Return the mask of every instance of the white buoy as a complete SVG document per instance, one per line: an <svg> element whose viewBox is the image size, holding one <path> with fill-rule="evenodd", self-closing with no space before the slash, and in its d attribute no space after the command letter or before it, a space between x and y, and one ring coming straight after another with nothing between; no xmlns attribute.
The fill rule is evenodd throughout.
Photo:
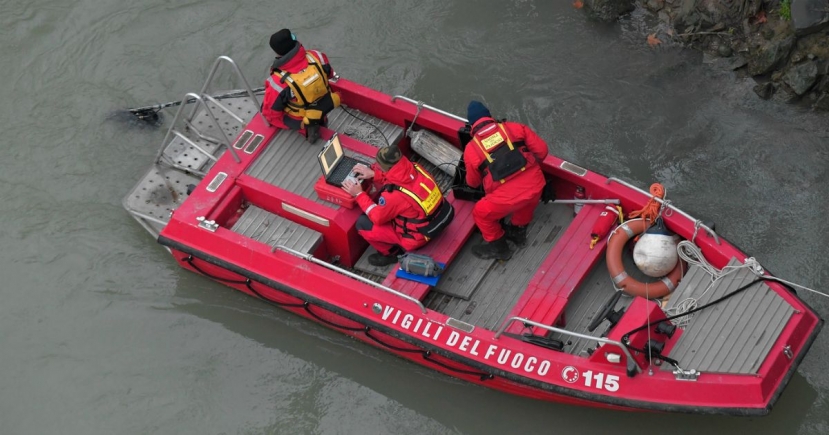
<svg viewBox="0 0 829 435"><path fill-rule="evenodd" d="M633 255L634 262L641 271L647 275L653 277L662 277L669 274L673 270L676 265L678 260L677 249L677 243L673 234L662 226L660 219L657 224L650 228L644 233L640 237L634 248Z"/></svg>

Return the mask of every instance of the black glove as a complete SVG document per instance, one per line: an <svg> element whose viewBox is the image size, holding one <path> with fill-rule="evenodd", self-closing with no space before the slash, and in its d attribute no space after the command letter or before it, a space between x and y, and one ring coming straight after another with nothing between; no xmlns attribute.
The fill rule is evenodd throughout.
<svg viewBox="0 0 829 435"><path fill-rule="evenodd" d="M545 175L545 185L542 191L541 200L542 203L549 203L554 202L556 198L555 187L552 178Z"/></svg>

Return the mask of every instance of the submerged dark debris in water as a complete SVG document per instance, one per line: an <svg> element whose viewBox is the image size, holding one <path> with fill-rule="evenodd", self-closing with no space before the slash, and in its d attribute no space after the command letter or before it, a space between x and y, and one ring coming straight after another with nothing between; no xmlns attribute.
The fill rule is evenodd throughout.
<svg viewBox="0 0 829 435"><path fill-rule="evenodd" d="M163 113L154 111L138 115L128 110L115 110L106 117L106 120L123 124L131 127L140 128L158 128L163 124L164 118Z"/></svg>

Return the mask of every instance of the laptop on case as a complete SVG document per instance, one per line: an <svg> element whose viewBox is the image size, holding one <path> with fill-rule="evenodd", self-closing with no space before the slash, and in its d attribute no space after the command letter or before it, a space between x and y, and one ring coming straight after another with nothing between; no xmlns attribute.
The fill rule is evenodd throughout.
<svg viewBox="0 0 829 435"><path fill-rule="evenodd" d="M356 180L352 172L353 167L361 162L351 157L345 156L338 135L334 134L318 155L318 159L320 164L325 181L329 184L341 187L344 181L350 177Z"/></svg>

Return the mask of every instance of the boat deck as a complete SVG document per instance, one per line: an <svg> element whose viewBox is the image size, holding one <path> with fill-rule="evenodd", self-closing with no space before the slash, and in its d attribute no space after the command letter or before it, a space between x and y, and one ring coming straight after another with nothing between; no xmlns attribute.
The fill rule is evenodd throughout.
<svg viewBox="0 0 829 435"><path fill-rule="evenodd" d="M616 291L608 272L606 259L602 258L598 264L593 268L580 287L574 293L565 309L565 317L567 321L567 329L573 332L596 337L600 337L606 335L608 325L607 321L601 324L593 331L588 331L588 326L592 321L599 310ZM595 348L597 344L595 341L550 332L547 336L548 338L558 340L564 343L563 351L572 354L582 356L588 356L590 350ZM633 300L633 297L624 296L617 302L616 310L626 309Z"/></svg>
<svg viewBox="0 0 829 435"><path fill-rule="evenodd" d="M668 356L679 361L683 368L706 372L755 374L794 313L794 308L764 283L760 282L724 302L693 314L679 340ZM668 311L689 298L695 299L697 306L701 306L730 293L755 280L756 276L748 268L739 268L712 284L710 276L700 267L692 266L686 274L666 307ZM732 267L740 264L735 258L728 265Z"/></svg>
<svg viewBox="0 0 829 435"><path fill-rule="evenodd" d="M313 144L309 144L304 137L293 131L283 130L278 132L271 142L258 158L246 171L248 175L329 207L339 209L339 205L331 203L319 198L314 189L314 184L321 175L321 171L317 156L325 143L322 139ZM386 143L397 143L403 136L403 129L387 122L353 109L344 109L340 107L330 113L328 127L338 133L352 137L375 147L386 146ZM374 160L344 147L345 154L368 163ZM366 123L370 123L378 127L377 131ZM386 139L380 137L381 132Z"/></svg>
<svg viewBox="0 0 829 435"><path fill-rule="evenodd" d="M311 254L322 244L323 238L322 234L306 227L293 222L255 206L249 205L230 230L271 246L283 245L303 253Z"/></svg>
<svg viewBox="0 0 829 435"><path fill-rule="evenodd" d="M529 282L560 236L562 231L573 219L572 207L556 204L538 206L533 222L528 228L527 246L517 250L509 261L480 260L472 255L471 247L483 240L477 231L466 244L442 277L435 289L426 297L425 303L427 307L474 325L495 330L501 325L526 290Z"/></svg>
<svg viewBox="0 0 829 435"><path fill-rule="evenodd" d="M544 292L536 289L528 292L528 286L555 245L561 241L562 235L575 220L570 206L554 204L540 206L528 231L528 246L517 250L509 262L476 259L471 253L471 247L482 241L477 231L466 241L435 287L424 292L422 298L428 308L475 326L495 330L516 311L523 298ZM755 373L794 312L793 308L763 283L757 287L685 320L683 334L668 356L697 371L749 374ZM162 163L154 165L124 201L128 210L148 218L141 224L156 235L169 219L170 214L186 197L187 185L200 182L200 173L208 171L214 161L195 148L201 148L214 157L219 157L225 148L218 145L217 132L202 109L183 133L189 141L174 135L163 152L164 160L176 164L178 169ZM311 144L294 131L278 132L245 174L331 208L340 209L338 205L320 199L313 188L320 173L317 155L323 143ZM586 327L614 290L603 258L586 272L585 279L562 300L547 303L563 303L563 318L569 331L596 337L606 334L606 322L591 333ZM270 245L284 244L311 254L322 242L322 234L250 205L230 229L240 234ZM329 128L375 147L398 142L403 138L403 128L353 109L338 108L329 115ZM695 265L688 272L666 307L670 311L685 299L694 298L701 305L726 294L754 279L750 271L743 268L710 286L710 277ZM246 122L257 112L248 98L235 98L223 104L232 114L219 107L212 107L225 131L233 139L243 127L236 117ZM563 352L586 357L597 344L593 341L550 332L546 337L564 342ZM352 269L381 283L395 266L378 268L368 265L367 258L375 250L368 248ZM445 192L452 178L417 154L411 158L432 172ZM369 162L374 160L345 148L346 154ZM632 298L623 297L615 309L623 309L631 303ZM545 322L553 326L557 318ZM539 304L538 300L523 303Z"/></svg>

